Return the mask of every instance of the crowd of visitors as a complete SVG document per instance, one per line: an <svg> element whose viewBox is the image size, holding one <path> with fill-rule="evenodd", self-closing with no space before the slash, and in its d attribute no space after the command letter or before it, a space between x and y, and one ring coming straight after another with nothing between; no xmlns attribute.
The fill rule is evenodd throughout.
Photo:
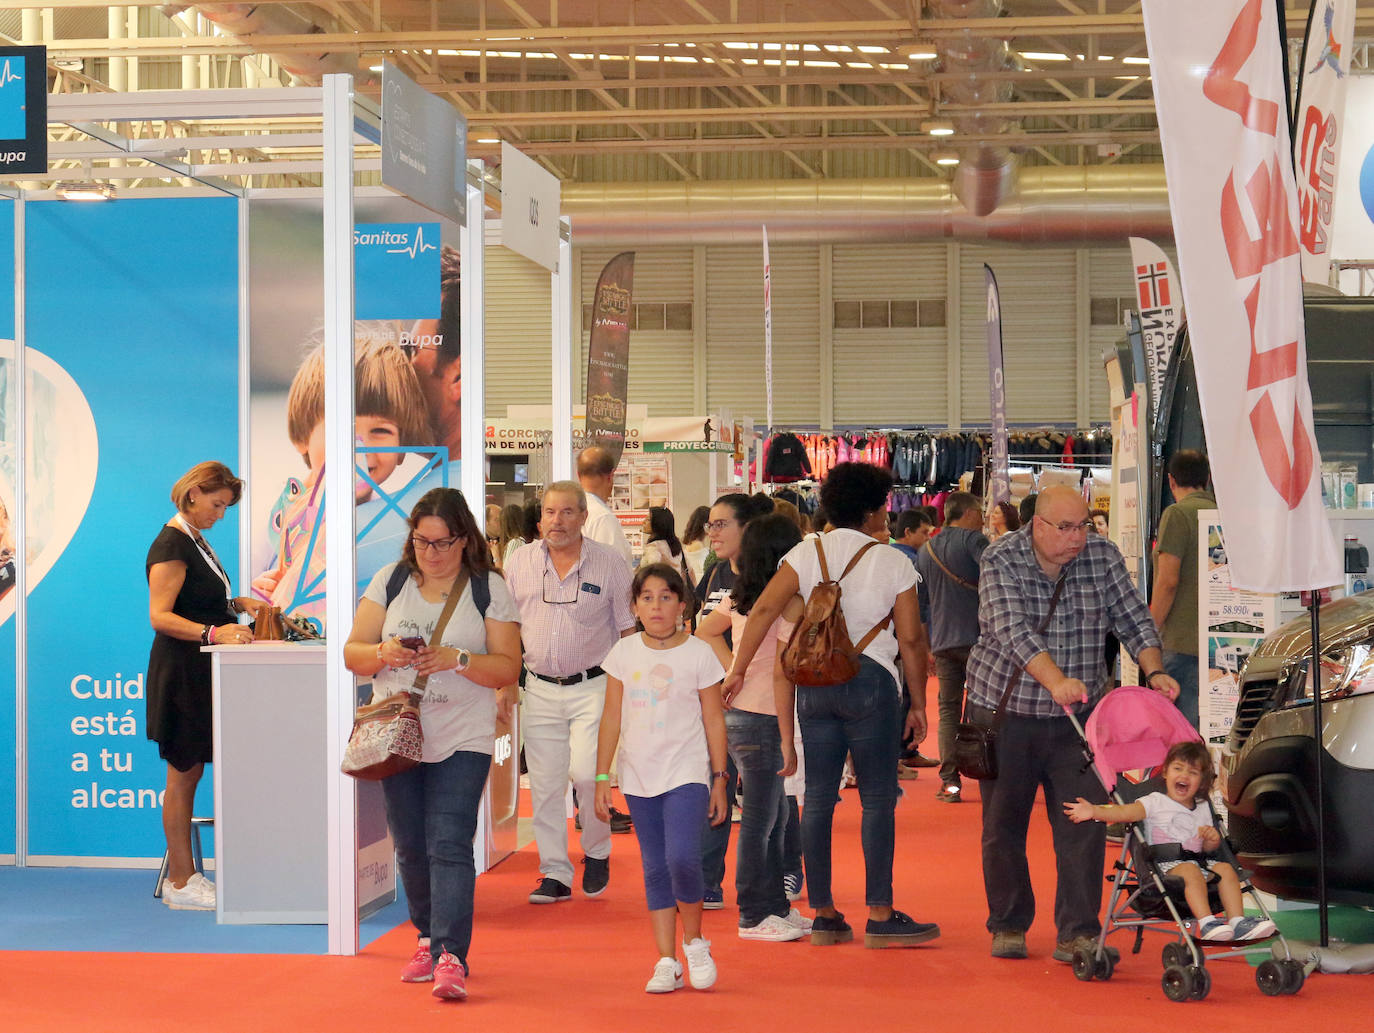
<svg viewBox="0 0 1374 1033"><path fill-rule="evenodd" d="M547 484L534 512L513 505L487 512L485 536L461 492L436 488L415 507L401 558L378 573L362 599L344 657L381 700L419 672L430 677L419 709L426 734L422 764L382 783L418 945L401 979L430 983L441 1000L465 997L473 916L472 840L496 715L518 705L540 870L531 905L571 902L576 884L565 801L571 784L580 834L581 896L598 897L610 887L612 833L635 831L656 956L647 992L712 986L717 976L702 912L723 908L731 888L740 939L830 945L855 939L831 887L832 817L843 786L857 785L865 875L866 947L908 947L938 939L941 929L893 907L894 809L916 765L938 765L938 800L959 803L965 790L953 758L955 726L962 720L999 724L1000 777L981 783L983 868L993 957L1021 958L1035 910L1024 846L1031 812L1042 789L1056 857L1055 959L1066 960L1099 929L1103 840L1101 788L1083 768L1068 710L1083 720L1112 683L1106 643L1113 637L1138 662L1144 683L1176 697L1175 657L1191 655L1181 636L1163 653L1157 626L1189 611L1182 592L1150 610L1079 492L1052 486L1018 510L955 491L939 513L919 506L890 516L891 474L869 463L837 463L821 483L815 521L770 495L726 494L690 512L680 537L670 509L649 510L638 564L609 501L615 460L596 447L578 456L578 479ZM1189 494L1205 499L1206 461L1187 460L1170 475L1181 508L1156 558L1172 586L1188 543ZM829 679L802 675L797 655L824 630L832 601L854 645L851 665ZM198 486L219 508L199 517L199 494L178 501L194 526L206 526L235 500L231 482ZM938 759L925 759L927 675L938 681ZM163 753L191 786L202 756ZM159 630L185 640L202 637L202 627L168 618ZM155 563L149 558L155 601L177 594ZM188 866L178 851L168 892L182 893ZM726 879L726 853L734 823L740 824L732 881ZM805 885L811 917L793 907ZM618 788L630 813L615 809Z"/></svg>

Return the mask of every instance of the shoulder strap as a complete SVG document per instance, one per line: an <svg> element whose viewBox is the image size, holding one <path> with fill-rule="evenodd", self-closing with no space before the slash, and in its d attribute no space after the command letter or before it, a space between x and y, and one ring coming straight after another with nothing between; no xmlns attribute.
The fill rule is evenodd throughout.
<svg viewBox="0 0 1374 1033"><path fill-rule="evenodd" d="M932 547L932 541L928 540L922 548L931 558L945 575L961 586L976 593L978 589L977 582L970 582L951 571L940 559Z"/></svg>
<svg viewBox="0 0 1374 1033"><path fill-rule="evenodd" d="M404 562L398 562L389 577L386 585L385 600L385 607L388 608L402 590L406 581L411 576L411 571Z"/></svg>
<svg viewBox="0 0 1374 1033"><path fill-rule="evenodd" d="M489 574L485 572L471 579L473 601L481 617L485 617L491 601L491 592Z"/></svg>
<svg viewBox="0 0 1374 1033"><path fill-rule="evenodd" d="M813 541L818 555L821 578L822 581L830 581L827 562L822 544L823 535L818 535ZM844 572L847 573L849 568Z"/></svg>
<svg viewBox="0 0 1374 1033"><path fill-rule="evenodd" d="M859 549L851 559L840 576L840 581L848 575L862 558L868 550L880 544L875 540L870 540Z"/></svg>
<svg viewBox="0 0 1374 1033"><path fill-rule="evenodd" d="M1024 670L1017 668L1012 674L998 704L994 717L994 725L1000 727L1003 721L1005 709L1014 688ZM1053 592L1047 612L1037 629L1037 634L1043 634L1047 629L1064 587L1065 583L1065 572L1061 570Z"/></svg>
<svg viewBox="0 0 1374 1033"><path fill-rule="evenodd" d="M451 587L433 631L428 644L431 649L439 645L446 626L469 580L469 573L463 569ZM418 705L429 680L429 675L417 675L411 689L407 691L412 704Z"/></svg>

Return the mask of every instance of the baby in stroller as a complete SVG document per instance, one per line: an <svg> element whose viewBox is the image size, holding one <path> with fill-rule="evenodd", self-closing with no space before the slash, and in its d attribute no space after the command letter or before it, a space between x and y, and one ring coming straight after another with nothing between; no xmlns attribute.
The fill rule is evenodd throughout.
<svg viewBox="0 0 1374 1033"><path fill-rule="evenodd" d="M1182 878L1186 902L1198 922L1197 937L1210 942L1261 938L1274 935L1276 925L1267 918L1245 915L1241 884L1235 866L1214 856L1221 845L1221 834L1215 827L1207 799L1215 773L1206 745L1195 740L1175 743L1166 754L1163 773L1164 792L1151 792L1132 803L1096 805L1082 798L1064 805L1065 814L1076 823L1088 821L1143 823L1146 842L1153 846L1169 843L1181 846L1181 859L1158 861L1158 870ZM1215 879L1225 918L1212 915L1207 884Z"/></svg>

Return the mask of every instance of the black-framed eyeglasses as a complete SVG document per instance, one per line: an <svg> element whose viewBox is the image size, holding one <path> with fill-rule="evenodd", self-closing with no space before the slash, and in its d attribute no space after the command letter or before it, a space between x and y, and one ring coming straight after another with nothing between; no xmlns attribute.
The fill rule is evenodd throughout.
<svg viewBox="0 0 1374 1033"><path fill-rule="evenodd" d="M411 540L414 549L418 552L430 549L440 554L448 552L458 540L458 535L444 539L431 540L412 533Z"/></svg>
<svg viewBox="0 0 1374 1033"><path fill-rule="evenodd" d="M1094 528L1093 521L1089 519L1079 522L1073 522L1069 521L1057 523L1053 523L1042 517L1036 515L1035 519L1039 519L1042 523L1064 535L1079 533L1086 533Z"/></svg>
<svg viewBox="0 0 1374 1033"><path fill-rule="evenodd" d="M580 584L580 563L573 573L573 587L572 598L549 598L547 580L552 571L546 566L543 572L543 577L541 581L541 599L545 604L554 605L568 605L578 603ZM562 589L561 583L556 578L555 595L560 594Z"/></svg>
<svg viewBox="0 0 1374 1033"><path fill-rule="evenodd" d="M731 519L722 519L708 522L705 526L708 531L718 532L725 529L738 521Z"/></svg>

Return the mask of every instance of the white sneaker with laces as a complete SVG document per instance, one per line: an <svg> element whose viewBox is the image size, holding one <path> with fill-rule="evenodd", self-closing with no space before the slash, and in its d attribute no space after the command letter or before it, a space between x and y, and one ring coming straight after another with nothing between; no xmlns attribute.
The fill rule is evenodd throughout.
<svg viewBox="0 0 1374 1033"><path fill-rule="evenodd" d="M769 915L754 926L741 926L738 930L739 939L778 942L784 942L798 939L805 935L800 927L794 925L785 918L775 915Z"/></svg>
<svg viewBox="0 0 1374 1033"><path fill-rule="evenodd" d="M718 972L710 951L710 941L698 936L689 943L684 943L684 951L686 956L688 977L694 989L703 990L710 988L716 981Z"/></svg>
<svg viewBox="0 0 1374 1033"><path fill-rule="evenodd" d="M652 976L645 987L647 993L667 993L684 986L683 973L683 967L675 958L667 957L662 957L655 965Z"/></svg>
<svg viewBox="0 0 1374 1033"><path fill-rule="evenodd" d="M798 909L792 908L787 916L782 916L782 920L802 931L803 935L809 935L812 930L814 920L801 914Z"/></svg>
<svg viewBox="0 0 1374 1033"><path fill-rule="evenodd" d="M168 880L164 882L162 900L172 910L215 910L216 902L215 885L198 872L192 874L183 887L177 888Z"/></svg>
<svg viewBox="0 0 1374 1033"><path fill-rule="evenodd" d="M1196 937L1209 942L1224 942L1233 939L1236 931L1224 920L1214 917L1209 917L1201 921L1197 926Z"/></svg>

